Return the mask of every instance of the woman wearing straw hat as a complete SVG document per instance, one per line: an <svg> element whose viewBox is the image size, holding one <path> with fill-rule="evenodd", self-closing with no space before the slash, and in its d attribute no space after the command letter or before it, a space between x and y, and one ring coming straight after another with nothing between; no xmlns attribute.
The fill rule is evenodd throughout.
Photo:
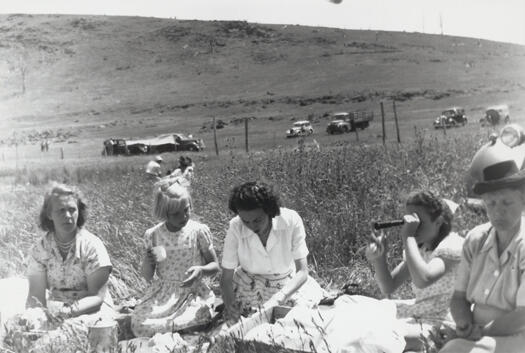
<svg viewBox="0 0 525 353"><path fill-rule="evenodd" d="M499 352L504 353L523 352L525 345L525 225L522 212L525 208L525 172L523 168L524 146L508 147L499 140L493 139L490 143L482 147L475 156L472 162L470 171L474 179L473 192L483 199L486 209L489 222L476 227L469 232L466 238L456 280L455 289L451 303L451 312L456 324L457 338L450 341L442 348L441 353L486 353Z"/></svg>

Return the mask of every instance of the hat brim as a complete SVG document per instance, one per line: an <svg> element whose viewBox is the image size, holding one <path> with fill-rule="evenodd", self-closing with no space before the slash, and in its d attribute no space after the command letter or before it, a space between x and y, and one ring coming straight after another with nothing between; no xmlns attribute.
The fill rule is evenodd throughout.
<svg viewBox="0 0 525 353"><path fill-rule="evenodd" d="M508 177L495 180L479 182L475 183L473 187L473 192L478 195L493 191L499 190L507 188L512 188L521 186L525 185L525 170L521 170L520 172Z"/></svg>

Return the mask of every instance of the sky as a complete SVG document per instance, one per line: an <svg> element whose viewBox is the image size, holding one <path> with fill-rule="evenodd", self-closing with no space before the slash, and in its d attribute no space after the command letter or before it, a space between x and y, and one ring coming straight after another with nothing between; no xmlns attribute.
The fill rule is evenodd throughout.
<svg viewBox="0 0 525 353"><path fill-rule="evenodd" d="M463 36L516 43L525 45L525 0L340 0L271 0L0 0L0 13L65 14L120 15L207 20L245 20L251 22L279 24L294 24L352 29L360 29L417 32Z"/></svg>

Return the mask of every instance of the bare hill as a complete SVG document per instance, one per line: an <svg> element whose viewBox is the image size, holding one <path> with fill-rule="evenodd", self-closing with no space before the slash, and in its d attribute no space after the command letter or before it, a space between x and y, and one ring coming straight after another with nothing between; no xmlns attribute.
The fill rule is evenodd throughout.
<svg viewBox="0 0 525 353"><path fill-rule="evenodd" d="M132 17L41 15L2 15L0 19L0 72L3 83L0 87L0 127L3 137L16 131L82 127L82 137L109 136L125 129L135 133L156 133L177 122L189 129L195 129L213 116L227 120L240 116L271 117L318 115L339 109L375 107L380 99L394 97L404 104L405 115L410 118L430 117L444 105L460 104L479 113L485 104L507 102L519 116L523 111L525 91L525 46L469 38L398 32L359 31L286 25L265 25L242 22L211 22ZM101 124L107 128L103 132L94 128Z"/></svg>

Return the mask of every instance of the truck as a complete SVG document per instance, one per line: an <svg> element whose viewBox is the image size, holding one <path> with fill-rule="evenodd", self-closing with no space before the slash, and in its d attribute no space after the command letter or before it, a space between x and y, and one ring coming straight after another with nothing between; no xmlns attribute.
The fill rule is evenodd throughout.
<svg viewBox="0 0 525 353"><path fill-rule="evenodd" d="M374 113L371 111L367 111L361 110L363 111L339 112L332 114L332 121L328 125L326 130L328 134L343 133L354 131L357 129L363 129L367 128L374 117Z"/></svg>

